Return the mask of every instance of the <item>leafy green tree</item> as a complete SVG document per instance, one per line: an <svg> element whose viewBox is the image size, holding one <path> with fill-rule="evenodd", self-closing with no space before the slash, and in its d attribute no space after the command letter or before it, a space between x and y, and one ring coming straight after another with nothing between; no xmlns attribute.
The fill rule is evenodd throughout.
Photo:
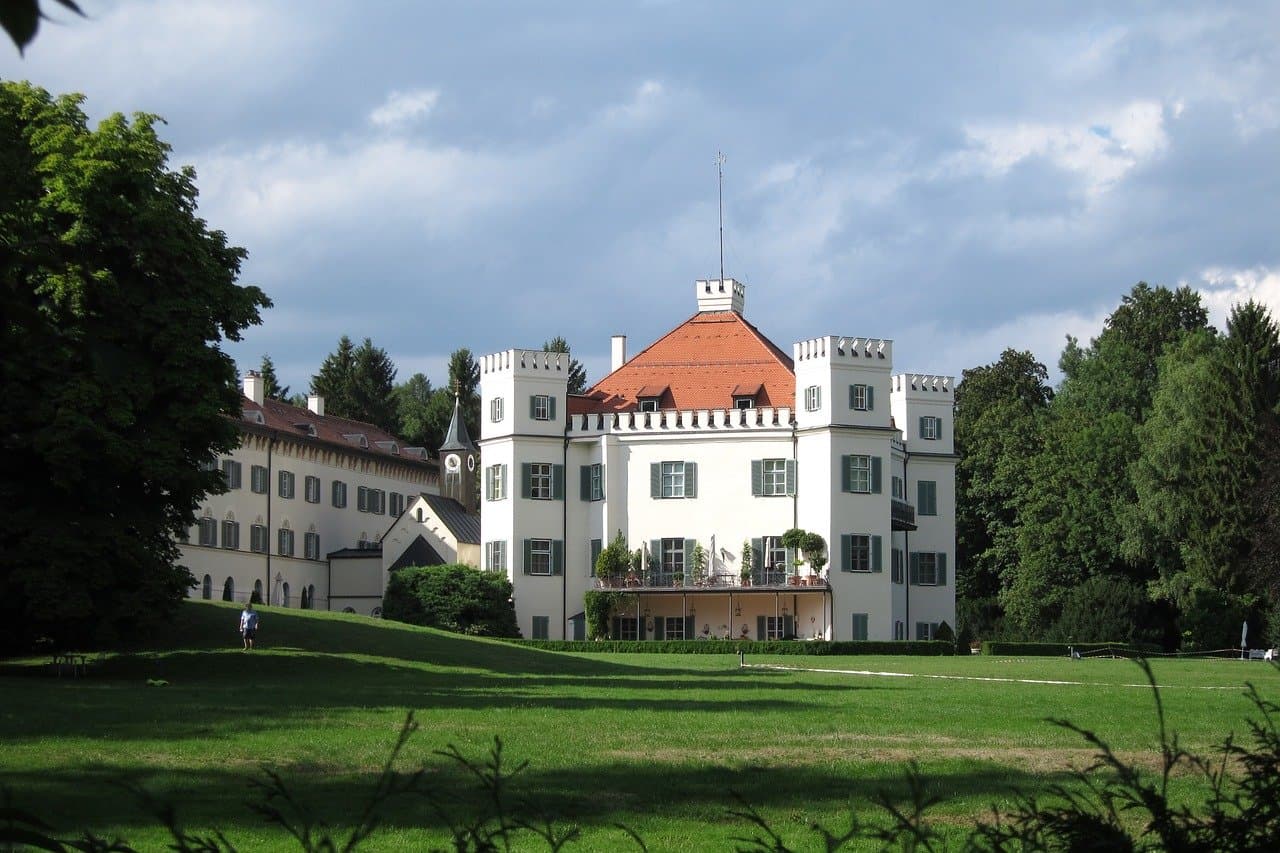
<svg viewBox="0 0 1280 853"><path fill-rule="evenodd" d="M587 388L587 379L585 369L579 360L571 357L569 362L568 383L568 394L581 394ZM571 353L568 343L562 336L558 336L543 344L543 352L566 353Z"/></svg>
<svg viewBox="0 0 1280 853"><path fill-rule="evenodd" d="M434 391L428 378L422 373L415 373L406 381L395 386L393 394L397 412L397 434L411 445L421 446L433 451L437 449L442 442L443 433L434 431L436 427L431 418L431 408Z"/></svg>
<svg viewBox="0 0 1280 853"><path fill-rule="evenodd" d="M469 349L464 347L454 351L451 355L448 368L449 388L440 390L447 394L448 414L444 420L444 427L441 432L442 437L452 414L453 394L457 393L463 417L472 441L478 440L480 433L479 367Z"/></svg>
<svg viewBox="0 0 1280 853"><path fill-rule="evenodd" d="M1069 643L1112 642L1131 644L1142 643L1159 643L1163 640L1165 616L1159 612L1141 585L1125 577L1109 576L1094 576L1068 591L1058 621L1046 632L1044 640Z"/></svg>
<svg viewBox="0 0 1280 853"><path fill-rule="evenodd" d="M1207 316L1197 294L1185 287L1175 290L1138 283L1107 320L1101 334L1085 349L1070 339L1060 364L1065 377L1045 419L1041 449L1030 462L1028 487L1018 512L1018 562L1002 576L1001 600L1014 629L1038 637L1052 623L1066 593L1087 578L1102 574L1123 575L1141 583L1155 577L1154 564L1125 551L1124 544L1137 498L1129 470L1142 451L1137 429L1149 415L1158 378L1160 356L1190 333L1207 329Z"/></svg>
<svg viewBox="0 0 1280 853"><path fill-rule="evenodd" d="M519 637L513 602L511 598L513 587L505 575L479 571L469 566L451 564L422 567L405 567L391 573L383 601L383 618L473 635L500 637Z"/></svg>
<svg viewBox="0 0 1280 853"><path fill-rule="evenodd" d="M291 399L289 386L280 386L275 370L273 362L269 355L263 354L259 370L263 383L265 398L289 402Z"/></svg>
<svg viewBox="0 0 1280 853"><path fill-rule="evenodd" d="M313 376L311 382L310 393L325 397L326 413L341 417L356 418L356 400L352 389L355 369L355 347L349 336L343 335L340 339L336 350L328 355L323 361L318 373Z"/></svg>
<svg viewBox="0 0 1280 853"><path fill-rule="evenodd" d="M350 417L373 424L389 432L394 432L398 425L398 415L394 393L394 382L397 371L392 361L384 349L374 346L370 338L366 337L360 346L355 349L350 391L357 414Z"/></svg>
<svg viewBox="0 0 1280 853"><path fill-rule="evenodd" d="M79 95L57 97L27 83L0 82L0 339L0 531L0 645L12 652L46 636L63 647L102 643L139 634L170 615L193 581L179 564L175 539L195 524L194 511L205 496L226 488L220 474L201 465L237 447L240 396L235 365L218 343L238 339L270 302L259 289L236 283L245 254L196 215L198 193L192 168L169 169L170 148L155 132L158 116L114 114L90 130Z"/></svg>
<svg viewBox="0 0 1280 853"><path fill-rule="evenodd" d="M1031 485L1029 463L1040 450L1043 420L1054 394L1047 381L1047 370L1030 352L1006 349L997 362L964 371L956 389L955 442L960 459L956 470L957 596L978 600L998 595L1002 577L1013 574L1018 564L1017 515Z"/></svg>

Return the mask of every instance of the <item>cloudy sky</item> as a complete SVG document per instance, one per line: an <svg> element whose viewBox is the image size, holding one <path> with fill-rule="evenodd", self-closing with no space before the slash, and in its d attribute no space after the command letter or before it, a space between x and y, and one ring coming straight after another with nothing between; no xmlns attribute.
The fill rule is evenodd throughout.
<svg viewBox="0 0 1280 853"><path fill-rule="evenodd" d="M565 336L595 381L607 369L610 334L627 333L633 352L694 313L693 280L719 275L715 152L725 151L725 272L748 283L746 315L781 346L822 333L895 338L898 370L952 373L994 360L1005 347L1029 348L1053 369L1066 334L1089 338L1133 283L1189 284L1202 291L1219 325L1231 303L1251 295L1280 310L1280 12L1273 3L1198 4L706 3L460 3L81 0L87 20L55 10L24 58L0 44L0 78L28 78L52 90L84 92L91 116L140 110L163 115L176 162L198 169L202 215L251 253L242 278L264 288L276 305L232 352L244 368L270 353L284 382L300 391L343 332L387 348L405 377L420 369L439 384L449 352L463 345L480 354Z"/></svg>

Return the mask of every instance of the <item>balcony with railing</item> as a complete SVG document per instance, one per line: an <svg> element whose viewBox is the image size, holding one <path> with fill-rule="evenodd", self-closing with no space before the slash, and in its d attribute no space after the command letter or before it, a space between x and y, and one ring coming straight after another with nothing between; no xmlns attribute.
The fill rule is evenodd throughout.
<svg viewBox="0 0 1280 853"><path fill-rule="evenodd" d="M788 572L784 567L754 569L745 579L740 574L710 573L700 579L688 574L658 571L638 572L596 580L596 587L601 588L627 590L726 591L754 590L773 591L800 587L819 589L825 589L829 586L826 578L810 574L804 575Z"/></svg>
<svg viewBox="0 0 1280 853"><path fill-rule="evenodd" d="M891 501L891 529L895 531L912 531L917 529L915 508L903 500L894 497Z"/></svg>

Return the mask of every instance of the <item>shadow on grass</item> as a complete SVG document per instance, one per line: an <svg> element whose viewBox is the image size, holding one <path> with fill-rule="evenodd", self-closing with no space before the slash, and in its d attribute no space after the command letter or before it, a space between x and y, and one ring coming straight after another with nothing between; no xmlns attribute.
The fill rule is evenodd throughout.
<svg viewBox="0 0 1280 853"><path fill-rule="evenodd" d="M843 824L851 800L859 810L869 807L870 796L882 791L897 799L906 798L905 768L894 764L844 765L829 762L821 766L688 766L665 763L617 764L584 768L540 769L535 765L520 774L510 787L512 802L527 798L550 817L589 829L610 827L615 823L639 825L659 815L663 821L730 824L729 812L739 807L734 792L766 813L802 813L830 824ZM221 828L234 840L237 832L261 832L263 824L245 805L256 796L241 772L211 770L196 772L157 771L138 766L111 769L85 766L52 773L4 774L0 781L15 792L15 806L30 808L63 832L112 827L129 835L155 825L120 782L141 786L153 795L178 804L180 821L189 828ZM334 774L323 769L295 766L281 771L291 793L331 826L353 825L377 774ZM1064 782L1066 775L1037 776L992 763L953 771L927 769L927 790L949 800L963 798L972 811L980 811L982 802L1007 795L1012 788L1037 793L1053 782ZM435 757L429 783L455 817L479 810L486 794L472 788L472 779ZM418 798L407 797L386 806L383 823L386 827L440 832L446 827L437 814Z"/></svg>

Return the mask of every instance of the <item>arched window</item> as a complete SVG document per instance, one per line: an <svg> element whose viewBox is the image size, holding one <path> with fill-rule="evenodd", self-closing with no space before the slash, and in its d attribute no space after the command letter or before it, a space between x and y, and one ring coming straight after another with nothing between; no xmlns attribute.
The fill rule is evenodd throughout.
<svg viewBox="0 0 1280 853"><path fill-rule="evenodd" d="M258 603L264 603L262 592L263 589L261 579L258 579L254 581L253 593L250 601L255 601Z"/></svg>
<svg viewBox="0 0 1280 853"><path fill-rule="evenodd" d="M302 589L300 597L300 608L304 610L310 609L310 601L307 589L305 585Z"/></svg>
<svg viewBox="0 0 1280 853"><path fill-rule="evenodd" d="M316 593L314 583L308 586L308 592L309 606L312 610L316 608Z"/></svg>
<svg viewBox="0 0 1280 853"><path fill-rule="evenodd" d="M343 608L343 613L348 613L353 614L356 612L353 607L348 606Z"/></svg>
<svg viewBox="0 0 1280 853"><path fill-rule="evenodd" d="M234 601L234 583L233 578L229 576L224 582L222 598L223 601Z"/></svg>
<svg viewBox="0 0 1280 853"><path fill-rule="evenodd" d="M284 582L282 586L282 605L286 608L290 606L290 586L288 582Z"/></svg>
<svg viewBox="0 0 1280 853"><path fill-rule="evenodd" d="M212 596L212 579L210 575L206 574L203 578L202 587L202 599L207 600L211 600Z"/></svg>
<svg viewBox="0 0 1280 853"><path fill-rule="evenodd" d="M380 606L373 608L370 615L374 618L381 618L382 614L382 609Z"/></svg>
<svg viewBox="0 0 1280 853"><path fill-rule="evenodd" d="M423 522L424 516L423 507L418 507L416 511L416 517L418 522Z"/></svg>

